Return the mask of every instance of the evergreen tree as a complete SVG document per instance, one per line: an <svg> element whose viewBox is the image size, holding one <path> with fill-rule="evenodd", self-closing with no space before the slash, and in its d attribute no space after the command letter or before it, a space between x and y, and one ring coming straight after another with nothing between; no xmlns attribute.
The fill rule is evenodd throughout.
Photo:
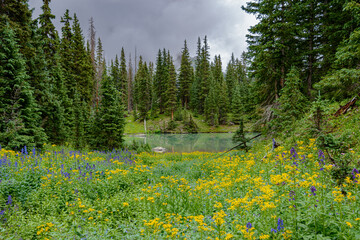
<svg viewBox="0 0 360 240"><path fill-rule="evenodd" d="M124 108L121 102L120 93L115 87L116 83L114 78L107 76L106 69L106 67L102 79L101 90L101 99L100 110L96 114L93 128L93 136L91 144L93 148L101 150L105 149L106 150L118 149L122 147L123 141L123 135L125 123L124 116Z"/></svg>
<svg viewBox="0 0 360 240"><path fill-rule="evenodd" d="M233 122L238 123L240 123L240 121L243 117L244 112L243 109L242 99L240 83L236 81L235 83L234 90L232 96L232 106L231 104L232 110L232 118Z"/></svg>
<svg viewBox="0 0 360 240"><path fill-rule="evenodd" d="M120 58L120 75L121 91L120 89L121 95L121 100L123 104L127 106L128 96L128 76L126 62L124 48L122 48Z"/></svg>
<svg viewBox="0 0 360 240"><path fill-rule="evenodd" d="M0 111L2 115L2 121L0 121L0 144L5 147L18 150L25 146L30 147L35 146L41 148L43 144L46 140L46 136L39 123L40 118L36 103L34 98L32 89L27 81L29 77L26 73L24 59L19 51L19 46L16 41L15 33L10 27L3 15L1 16L0 35L0 66Z"/></svg>
<svg viewBox="0 0 360 240"><path fill-rule="evenodd" d="M211 125L216 126L219 124L219 111L217 97L218 99L218 91L219 85L213 78L212 73L210 73L210 80L212 84L211 85L210 91L205 100L204 107L204 113L208 123Z"/></svg>
<svg viewBox="0 0 360 240"><path fill-rule="evenodd" d="M70 17L69 10L67 9L62 18L61 16L61 23L63 23L63 25L61 29L62 31L62 37L60 43L60 59L62 70L65 86L68 96L69 99L74 99L74 97L76 86L73 81L72 76L72 51L71 53L72 41L73 35L71 29L71 24L72 18Z"/></svg>
<svg viewBox="0 0 360 240"><path fill-rule="evenodd" d="M179 77L179 86L180 86L179 90L179 94L181 101L182 105L184 108L188 108L190 106L188 106L190 102L190 96L191 86L194 80L194 75L193 68L191 64L191 59L189 53L189 51L187 46L186 39L184 42L184 46L181 57L181 63Z"/></svg>
<svg viewBox="0 0 360 240"><path fill-rule="evenodd" d="M190 107L197 113L201 113L200 97L201 89L201 68L200 66L202 57L201 56L201 41L200 37L198 37L197 46L197 54L195 60L195 70L194 81L192 85L191 84L190 95Z"/></svg>
<svg viewBox="0 0 360 240"><path fill-rule="evenodd" d="M306 110L307 106L307 100L304 94L300 91L301 85L301 81L299 77L299 73L297 69L293 67L289 73L287 74L285 86L281 91L280 97L278 101L280 105L279 109L274 109L274 114L278 117L272 121L274 126L280 128L289 127L295 120L299 119Z"/></svg>
<svg viewBox="0 0 360 240"><path fill-rule="evenodd" d="M359 84L360 74L359 64L360 60L360 5L353 0L345 5L345 10L352 15L354 20L355 20L359 23L357 28L350 34L349 38L345 39L339 47L336 53L336 59L333 65L334 70L328 73L316 86L316 88L324 90L329 98L341 99L346 98L352 97L359 94L360 90Z"/></svg>
<svg viewBox="0 0 360 240"><path fill-rule="evenodd" d="M133 108L132 108L134 103L133 96L134 91L133 90L133 76L132 67L131 54L129 58L128 68L127 85L127 107L129 113Z"/></svg>
<svg viewBox="0 0 360 240"><path fill-rule="evenodd" d="M240 149L245 149L247 151L249 148L246 144L249 140L245 137L244 126L243 120L241 118L239 125L239 127L235 133L232 138L233 143L238 144Z"/></svg>
<svg viewBox="0 0 360 240"><path fill-rule="evenodd" d="M42 79L43 83L41 84L42 88L37 88L38 91L37 98L40 105L43 127L50 141L57 144L63 144L67 138L67 134L69 131L66 124L66 112L65 107L69 107L66 103L68 102L66 90L60 62L59 49L60 44L58 34L51 20L56 17L51 12L51 10L49 6L50 0L44 0L44 3L42 7L43 12L39 17L40 26L38 31L40 38L40 43L36 48L41 48L46 62L43 71L47 71L47 77Z"/></svg>
<svg viewBox="0 0 360 240"><path fill-rule="evenodd" d="M225 77L226 85L227 85L228 93L229 104L231 105L232 103L233 94L235 89L236 76L235 69L235 60L234 53L232 53L231 58L231 59L227 65Z"/></svg>
<svg viewBox="0 0 360 240"><path fill-rule="evenodd" d="M93 102L93 107L94 105L97 109L101 98L100 93L101 81L105 70L104 67L105 60L103 56L103 50L102 43L100 38L98 38L97 50L96 54L96 58L95 79L94 85Z"/></svg>
<svg viewBox="0 0 360 240"><path fill-rule="evenodd" d="M176 111L177 103L177 97L176 78L176 73L175 68L172 57L170 57L169 68L170 66L169 73L169 78L166 95L167 95L167 99L166 106L169 113L171 113L171 120L173 120L174 116L174 112Z"/></svg>
<svg viewBox="0 0 360 240"><path fill-rule="evenodd" d="M119 93L121 92L122 84L120 81L120 65L119 60L117 55L116 54L115 59L114 63L111 59L110 74L111 77L112 79L113 84L114 82L114 86Z"/></svg>
<svg viewBox="0 0 360 240"><path fill-rule="evenodd" d="M92 100L93 83L92 82L93 70L92 65L84 44L84 39L78 18L75 13L73 19L73 25L72 30L73 30L71 50L72 52L72 77L77 87L77 91L80 95L80 100L85 102L89 107Z"/></svg>
<svg viewBox="0 0 360 240"><path fill-rule="evenodd" d="M204 112L205 98L206 100L207 95L209 92L211 82L210 77L211 72L209 59L210 57L209 51L209 47L207 41L207 37L205 36L204 40L204 44L201 49L200 61L199 70L199 80L198 84L200 84L198 91L199 91L198 96L198 102L199 112L202 113Z"/></svg>
<svg viewBox="0 0 360 240"><path fill-rule="evenodd" d="M137 109L139 114L140 120L144 120L146 118L147 114L150 109L151 105L151 85L149 71L146 62L144 63L143 64L142 57L140 56L138 68L138 72L136 74L135 81L136 87L135 85L136 91L136 101Z"/></svg>

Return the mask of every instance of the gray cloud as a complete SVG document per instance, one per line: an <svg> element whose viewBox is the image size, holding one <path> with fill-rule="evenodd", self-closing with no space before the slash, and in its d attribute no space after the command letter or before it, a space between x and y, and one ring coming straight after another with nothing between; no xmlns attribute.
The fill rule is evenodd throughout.
<svg viewBox="0 0 360 240"><path fill-rule="evenodd" d="M88 38L89 19L93 16L97 35L102 40L107 60L114 58L115 54L119 54L123 46L127 55L131 52L133 59L135 46L139 55L142 55L146 61L154 61L159 48L168 48L174 57L181 51L185 39L187 40L191 56L195 56L197 38L207 35L210 47L211 55L221 54L224 66L229 59L232 52L238 57L246 48L245 36L248 28L256 23L255 17L247 14L241 10L241 5L245 4L245 0L100 0L52 0L51 9L56 18L54 24L60 32L61 27L60 18L68 8L71 14L76 13L80 21L84 36ZM35 8L34 17L38 16L41 12L42 0L29 0L30 8Z"/></svg>

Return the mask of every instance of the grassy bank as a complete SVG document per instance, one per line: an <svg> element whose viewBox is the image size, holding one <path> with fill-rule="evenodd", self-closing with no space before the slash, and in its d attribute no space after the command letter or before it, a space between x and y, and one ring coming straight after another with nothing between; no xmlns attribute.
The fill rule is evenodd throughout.
<svg viewBox="0 0 360 240"><path fill-rule="evenodd" d="M325 239L359 239L360 215L360 179L356 172L339 185L333 175L333 165L316 147L314 138L306 141L298 141L293 148L281 146L272 151L271 141L260 143L247 153L233 152L225 155L205 153L171 154L155 154L143 153L136 155L126 151L109 153L95 152L76 152L53 146L46 146L46 152L40 153L28 150L18 153L2 149L0 153L1 162L0 169L2 180L0 187L0 224L1 238L6 239L172 239L307 239L318 237ZM359 159L359 152L352 151L348 157Z"/></svg>

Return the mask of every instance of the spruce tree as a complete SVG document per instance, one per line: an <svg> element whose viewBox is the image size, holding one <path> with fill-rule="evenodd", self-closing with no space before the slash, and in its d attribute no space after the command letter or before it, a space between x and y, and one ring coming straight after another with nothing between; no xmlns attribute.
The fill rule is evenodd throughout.
<svg viewBox="0 0 360 240"><path fill-rule="evenodd" d="M217 98L218 98L219 85L213 78L212 73L210 73L210 80L212 84L211 85L209 93L206 98L204 104L204 113L207 121L210 125L217 126L219 123L219 111Z"/></svg>
<svg viewBox="0 0 360 240"><path fill-rule="evenodd" d="M128 93L128 76L126 62L124 48L122 48L120 58L120 64L119 69L120 73L120 83L121 89L120 87L121 96L121 100L124 105L127 109Z"/></svg>
<svg viewBox="0 0 360 240"><path fill-rule="evenodd" d="M292 67L290 72L287 74L285 86L281 91L280 97L278 101L280 105L279 109L274 109L274 113L278 117L272 121L274 126L277 128L285 128L290 126L296 120L300 118L307 108L307 100L305 96L301 91L301 81L299 77L300 76L299 72L296 68Z"/></svg>
<svg viewBox="0 0 360 240"><path fill-rule="evenodd" d="M232 96L232 106L231 104L232 112L232 121L235 123L240 123L240 121L242 118L244 113L243 108L243 106L241 98L242 98L241 91L240 83L236 81L235 83L234 90Z"/></svg>
<svg viewBox="0 0 360 240"><path fill-rule="evenodd" d="M121 149L123 142L123 135L125 123L124 116L124 108L121 102L120 93L115 87L116 83L114 78L107 75L105 67L105 69L102 80L101 89L101 98L100 109L96 113L93 129L93 137L91 141L91 147L100 150L106 150Z"/></svg>
<svg viewBox="0 0 360 240"><path fill-rule="evenodd" d="M179 77L179 96L181 100L182 105L185 109L189 107L191 86L194 80L194 75L193 68L191 64L191 60L188 49L186 39L184 42L184 46L181 57L181 63Z"/></svg>
<svg viewBox="0 0 360 240"><path fill-rule="evenodd" d="M146 62L143 63L141 55L139 61L138 71L136 74L136 81L135 79L136 85L136 98L137 108L140 119L140 120L144 120L146 117L148 112L149 112L151 105L151 84L149 72Z"/></svg>
<svg viewBox="0 0 360 240"><path fill-rule="evenodd" d="M93 77L93 70L90 58L85 48L84 39L78 18L75 13L73 19L73 25L72 30L73 32L71 44L72 57L73 59L72 64L73 66L72 77L77 86L77 90L80 95L80 100L83 101L90 106L92 99L93 85L92 81Z"/></svg>
<svg viewBox="0 0 360 240"><path fill-rule="evenodd" d="M177 103L177 97L176 78L176 73L175 68L172 57L170 57L169 68L169 78L166 95L167 95L167 99L166 106L168 111L171 115L171 120L173 120L174 116L174 112L176 111Z"/></svg>
<svg viewBox="0 0 360 240"><path fill-rule="evenodd" d="M50 0L44 0L44 3L42 7L43 12L39 17L40 26L38 31L39 33L40 43L38 47L42 49L46 63L44 71L47 71L47 75L46 79L42 79L43 83L42 84L37 98L40 105L43 127L50 141L57 144L61 144L65 142L69 131L66 124L67 118L66 118L68 110L66 110L68 100L61 66L60 61L59 50L60 44L58 34L51 20L56 18L51 12L51 10L49 6Z"/></svg>
<svg viewBox="0 0 360 240"><path fill-rule="evenodd" d="M0 26L0 54L0 111L2 114L2 121L0 121L0 144L7 148L19 150L24 146L31 147L35 146L41 148L46 140L46 136L43 130L40 126L40 118L37 105L33 96L33 91L27 81L29 77L26 72L25 67L25 61L22 55L19 51L19 46L16 41L15 33L10 27L5 18L1 15L0 19L2 23Z"/></svg>

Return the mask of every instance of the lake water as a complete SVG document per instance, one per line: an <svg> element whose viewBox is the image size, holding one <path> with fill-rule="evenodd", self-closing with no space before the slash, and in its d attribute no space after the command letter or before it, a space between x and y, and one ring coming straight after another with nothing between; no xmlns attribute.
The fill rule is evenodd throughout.
<svg viewBox="0 0 360 240"><path fill-rule="evenodd" d="M149 144L151 148L158 147L162 147L166 148L167 152L192 152L196 151L209 152L220 152L225 151L235 146L235 145L232 141L232 137L235 133L200 133L196 134L155 134L131 135L125 136L125 143L130 144L134 140L145 143ZM255 135L254 133L250 133L247 137L251 137Z"/></svg>

